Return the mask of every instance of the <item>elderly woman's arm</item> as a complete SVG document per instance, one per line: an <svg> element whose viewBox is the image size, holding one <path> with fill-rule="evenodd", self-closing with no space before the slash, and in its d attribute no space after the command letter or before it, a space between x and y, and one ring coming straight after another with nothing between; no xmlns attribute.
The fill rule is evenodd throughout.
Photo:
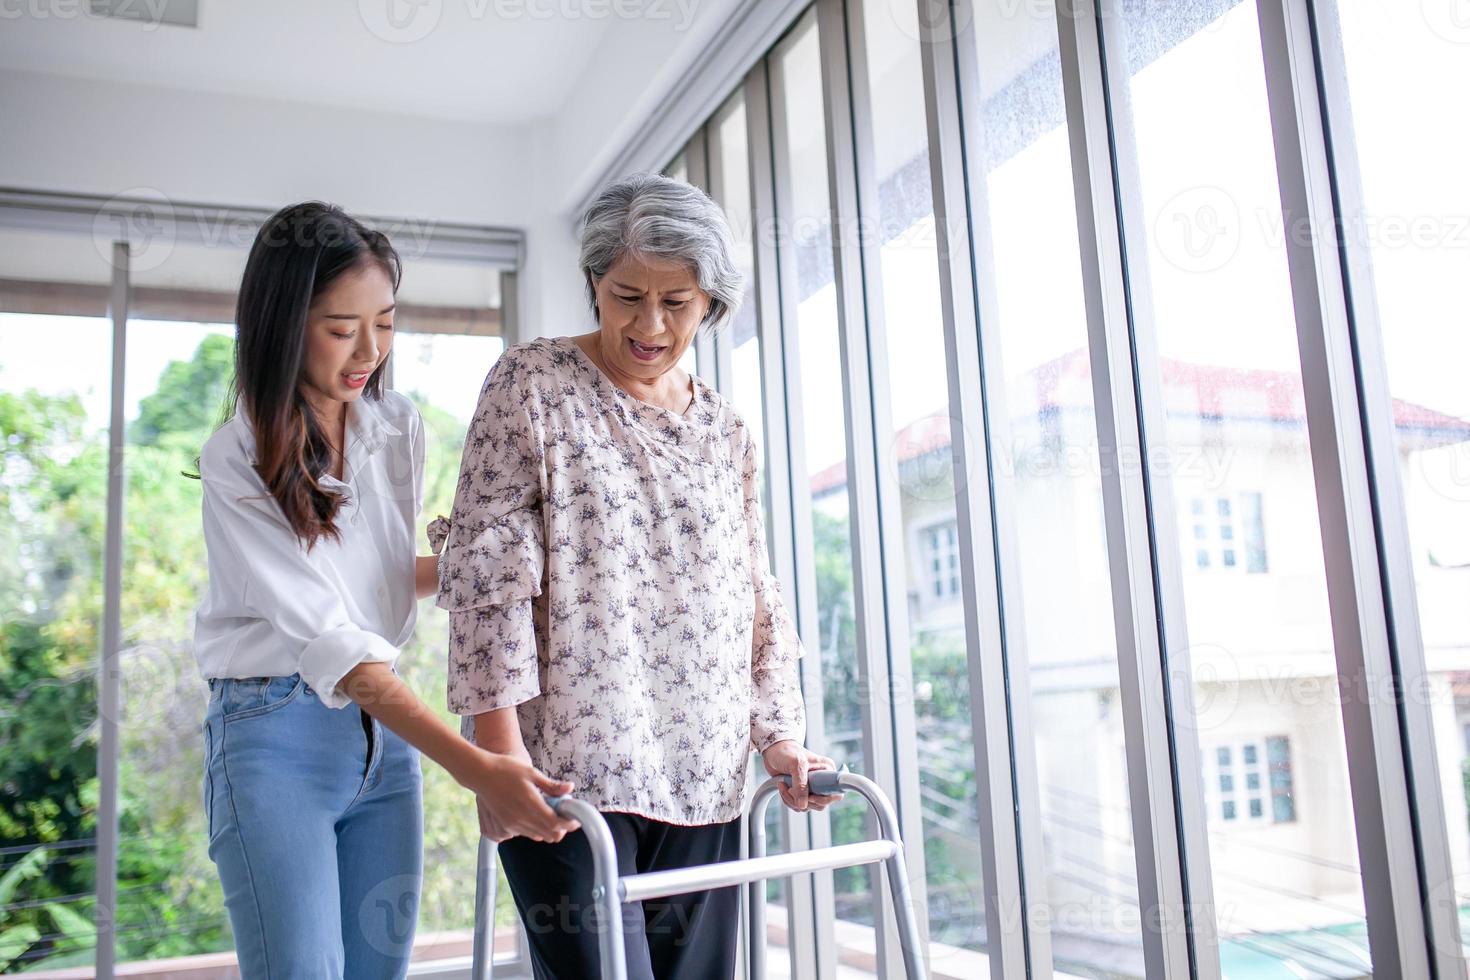
<svg viewBox="0 0 1470 980"><path fill-rule="evenodd" d="M487 377L467 436L452 517L435 519L428 527L432 549L439 555L437 605L449 611L448 702L452 713L476 717L474 739L480 747L525 759L515 719L515 706L540 694L540 678L531 602L541 591L545 562L543 517L544 461L538 408L526 388L515 353L506 352Z"/></svg>

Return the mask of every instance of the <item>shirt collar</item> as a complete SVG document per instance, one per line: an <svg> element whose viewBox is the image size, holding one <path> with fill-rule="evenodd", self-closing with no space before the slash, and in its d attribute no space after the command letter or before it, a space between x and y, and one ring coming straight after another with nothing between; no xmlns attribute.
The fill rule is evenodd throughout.
<svg viewBox="0 0 1470 980"><path fill-rule="evenodd" d="M384 417L382 403L364 395L347 403L346 434L347 454L360 444L363 451L370 454L381 449L389 437L402 435L401 431Z"/></svg>

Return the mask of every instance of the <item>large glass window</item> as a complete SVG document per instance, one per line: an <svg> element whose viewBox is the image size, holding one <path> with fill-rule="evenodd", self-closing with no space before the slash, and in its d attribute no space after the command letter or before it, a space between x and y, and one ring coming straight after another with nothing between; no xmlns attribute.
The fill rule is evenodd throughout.
<svg viewBox="0 0 1470 980"><path fill-rule="evenodd" d="M87 284L0 278L0 304L29 312L0 312L0 551L0 682L7 708L0 718L0 973L36 967L88 967L95 958L98 750L97 660L102 640L103 572L113 335L110 318L35 312L72 305L101 314L110 274L104 265ZM192 651L193 616L206 582L196 466L202 444L235 408L226 401L234 366L233 300L245 251L174 243L163 252L135 249L123 395L125 497L118 684L119 818L116 959L123 963L228 951L233 943L203 825L201 720L206 699ZM419 406L428 432L425 522L451 506L464 434L483 379L501 350L499 273L480 264L425 261L407 241L392 376ZM425 763L426 866L416 959L467 954L473 910L469 884L478 835L472 800L436 766ZM443 715L445 616L426 598L416 634L399 661L406 679ZM53 252L79 273L93 242L79 237L5 233L5 271L40 276ZM500 949L514 949L514 912L502 886Z"/></svg>
<svg viewBox="0 0 1470 980"><path fill-rule="evenodd" d="M805 637L809 655L820 657L825 744L811 746L857 771L864 771L861 714L863 703L858 683L846 435L847 414L844 406L827 171L822 78L815 18L809 14L775 57L778 94L784 105L784 159L777 155L778 180L788 180L791 213L782 216L777 248L787 249L782 268L795 270L795 316L787 328L796 332L807 485L796 490L809 499L816 578L818 635ZM834 873L840 945L843 921L873 925L869 869L840 869ZM866 838L862 806L842 805L831 809L833 843L846 843Z"/></svg>
<svg viewBox="0 0 1470 980"><path fill-rule="evenodd" d="M1334 134L1356 133L1355 145L1341 148L1356 159L1361 183L1343 195L1353 210L1343 216L1350 248L1367 254L1371 265L1349 282L1352 304L1367 321L1380 324L1394 423L1393 460L1403 488L1427 675L1407 687L1416 704L1428 704L1434 728L1454 884L1453 894L1462 922L1470 917L1470 752L1470 605L1464 600L1470 587L1470 387L1464 382L1470 347L1464 312L1470 302L1470 187L1461 164L1470 156L1470 130L1457 103L1451 108L1430 93L1470 90L1470 21L1455 4L1404 5L1366 0L1343 0L1337 7L1346 71L1345 85L1350 96L1351 120L1334 120ZM1339 29L1326 15L1320 29Z"/></svg>
<svg viewBox="0 0 1470 980"><path fill-rule="evenodd" d="M867 0L862 5L868 101L871 107L874 186L864 191L879 213L866 244L878 260L881 308L868 311L871 321L882 324L881 337L874 333L874 356L887 374L890 431L879 433L880 461L897 478L901 535L885 544L903 556L908 626L905 649L894 649L891 657L909 656L916 731L932 962L967 973L981 966L966 959L966 951L985 949L978 812L963 607L961 596L947 373L916 5Z"/></svg>
<svg viewBox="0 0 1470 980"><path fill-rule="evenodd" d="M730 377L721 379L726 394L742 416L756 444L765 524L769 530L771 505L766 458L766 421L762 388L760 341L757 331L753 225L750 192L749 138L743 93L737 92L715 115L709 124L711 152L718 156L710 191L725 213L733 235L736 264L746 279L741 307L724 329L718 341L730 354ZM776 878L765 885L770 909L768 917L768 957L773 971L790 971L789 944L785 922L787 882ZM775 800L766 811L768 850L774 853L785 849L782 806ZM758 759L753 758L749 777L757 784L767 775Z"/></svg>
<svg viewBox="0 0 1470 980"><path fill-rule="evenodd" d="M104 575L112 373L112 325L106 314L106 295L112 276L110 243L88 237L0 227L0 972L71 968L85 974L95 963L99 772L98 665L104 619Z"/></svg>
<svg viewBox="0 0 1470 980"><path fill-rule="evenodd" d="M103 575L111 382L111 321L98 316L69 316L0 312L0 593L0 885L0 972L93 965L95 954L95 861L97 850L97 666L103 618ZM140 833L125 805L123 832Z"/></svg>
<svg viewBox="0 0 1470 980"><path fill-rule="evenodd" d="M1166 422L1147 434L1155 474L1170 479L1177 513L1153 515L1174 525L1179 543L1188 649L1191 666L1203 773L1182 773L1180 779L1212 779L1204 798L1214 804L1208 834L1221 962L1229 976L1249 962L1301 963L1316 975L1369 969L1364 909L1317 508L1255 3L1196 2L1125 6L1120 28L1127 55L1131 128L1119 141L1122 171L1136 167L1142 213L1130 216L1147 242L1145 254L1129 256L1136 319L1156 333L1159 360L1139 366L1162 382ZM1292 818L1267 820L1265 750L1273 737L1289 748L1272 811Z"/></svg>
<svg viewBox="0 0 1470 980"><path fill-rule="evenodd" d="M451 513L466 434L485 379L505 346L498 332L503 329L502 277L496 269L481 264L409 258L405 263L391 359L393 388L410 397L424 419L425 445L424 506L415 535L419 555L430 553L425 526L438 515ZM421 944L414 957L420 961L462 954L473 919L473 868L479 834L472 798L439 766L425 759L423 763L424 821L424 871L418 921L419 936L439 935L439 944ZM445 696L447 677L448 616L430 596L420 600L414 636L402 651L398 667L406 682L443 718L457 729L459 720L448 712ZM503 873L497 872L496 949L503 955L514 947L517 920Z"/></svg>
<svg viewBox="0 0 1470 980"><path fill-rule="evenodd" d="M984 186L973 189L989 221L978 276L993 299L993 322L980 324L998 337L1005 386L990 396L997 479L1015 505L1014 541L1020 578L1001 587L1019 591L1022 620L1008 629L1015 666L1026 665L1047 892L1031 899L1050 932L1054 968L1072 975L1143 977L1140 919L1109 575L1102 519L1101 485L1069 144L1053 3L1032 5L1024 16L1004 17L988 6L974 33L982 99L965 123L981 135Z"/></svg>
<svg viewBox="0 0 1470 980"><path fill-rule="evenodd" d="M207 695L193 655L194 613L208 581L204 545L198 523L202 497L195 464L205 440L234 411L225 398L234 373L234 324L135 319L128 323L125 384L127 482L122 590L121 711L118 721L122 796L118 961L164 958L231 949L233 944L215 869L209 858L201 791L203 748L200 727Z"/></svg>

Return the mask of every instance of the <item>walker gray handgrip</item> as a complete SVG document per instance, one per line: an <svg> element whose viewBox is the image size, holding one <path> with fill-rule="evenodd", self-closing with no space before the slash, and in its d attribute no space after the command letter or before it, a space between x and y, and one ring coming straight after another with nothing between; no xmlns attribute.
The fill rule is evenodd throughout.
<svg viewBox="0 0 1470 980"><path fill-rule="evenodd" d="M543 800L549 808L556 812L558 807L563 802L574 798L569 795L554 796L543 793L542 796Z"/></svg>
<svg viewBox="0 0 1470 980"><path fill-rule="evenodd" d="M840 784L842 772L833 770L814 770L808 772L808 790L811 795L844 795L844 791ZM792 776L784 774L776 777L790 789L792 783Z"/></svg>

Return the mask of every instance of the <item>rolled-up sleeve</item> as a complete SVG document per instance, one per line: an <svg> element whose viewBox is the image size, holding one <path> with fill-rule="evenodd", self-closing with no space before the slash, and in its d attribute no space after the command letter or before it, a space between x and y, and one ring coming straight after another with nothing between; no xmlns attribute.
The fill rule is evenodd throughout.
<svg viewBox="0 0 1470 980"><path fill-rule="evenodd" d="M451 518L433 521L428 534L439 556L440 586L436 604L449 612L448 707L455 714L468 715L514 706L541 694L532 600L541 593L545 563L544 500L545 476L541 419L533 396L528 392L513 355L506 354L495 365L485 383L468 434Z"/></svg>
<svg viewBox="0 0 1470 980"><path fill-rule="evenodd" d="M770 573L760 498L755 444L746 430L741 476L743 488L745 521L755 602L751 658L752 699L750 710L751 745L759 753L785 738L804 742L806 725L798 665L805 651L781 594L779 581Z"/></svg>
<svg viewBox="0 0 1470 980"><path fill-rule="evenodd" d="M266 620L284 642L297 646L298 671L328 707L343 708L352 701L336 689L345 674L361 662L394 662L399 650L387 639L352 622L337 586L315 560L258 480L246 476L245 463L210 466L208 459L201 459L204 534L208 553L231 556L243 607L252 616Z"/></svg>

